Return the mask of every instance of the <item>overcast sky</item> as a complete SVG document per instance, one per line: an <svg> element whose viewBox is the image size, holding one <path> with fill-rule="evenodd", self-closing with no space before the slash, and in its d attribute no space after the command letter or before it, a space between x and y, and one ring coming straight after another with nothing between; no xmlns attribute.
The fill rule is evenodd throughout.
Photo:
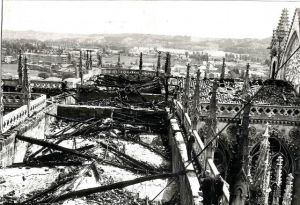
<svg viewBox="0 0 300 205"><path fill-rule="evenodd" d="M300 2L261 2L257 1L251 2L216 1L212 2L200 1L115 1L20 1L4 0L4 17L3 30L33 30L64 33L137 33L155 34L184 35L200 37L227 38L264 38L272 35L272 31L277 25L281 12L282 8L288 8L290 16L292 16L296 7L300 7Z"/></svg>

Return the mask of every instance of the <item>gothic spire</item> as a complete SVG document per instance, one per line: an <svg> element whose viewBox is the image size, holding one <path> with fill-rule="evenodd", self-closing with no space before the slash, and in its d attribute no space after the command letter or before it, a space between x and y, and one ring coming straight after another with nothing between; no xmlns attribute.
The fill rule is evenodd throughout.
<svg viewBox="0 0 300 205"><path fill-rule="evenodd" d="M249 82L249 74L250 64L248 63L247 62L245 75L244 77L243 92L244 98L245 96L246 95L247 95L250 89Z"/></svg>
<svg viewBox="0 0 300 205"><path fill-rule="evenodd" d="M223 62L222 67L220 78L221 79L223 80L225 76L225 58L223 58Z"/></svg>
<svg viewBox="0 0 300 205"><path fill-rule="evenodd" d="M244 169L245 173L250 173L248 172L250 168L249 165L249 157L250 153L249 146L249 134L250 114L251 105L250 100L250 96L247 92L245 95L245 97L244 108L242 120L242 123L240 127L240 134L238 142L239 146L239 151L241 162L241 169Z"/></svg>
<svg viewBox="0 0 300 205"><path fill-rule="evenodd" d="M121 55L122 54L118 53L118 57L117 66L119 69L121 66Z"/></svg>
<svg viewBox="0 0 300 205"><path fill-rule="evenodd" d="M22 85L22 71L23 73L22 66L22 59L21 50L19 50L18 65L18 83L21 87Z"/></svg>
<svg viewBox="0 0 300 205"><path fill-rule="evenodd" d="M86 52L86 70L89 70L89 64L90 66L89 61L88 49Z"/></svg>
<svg viewBox="0 0 300 205"><path fill-rule="evenodd" d="M212 86L210 103L209 110L209 114L206 121L206 129L205 144L206 144L214 138L216 133L217 133L217 96L218 84L217 79L215 79ZM215 140L214 142L210 144L210 145L207 149L206 154L207 158L214 158L214 152L217 145Z"/></svg>
<svg viewBox="0 0 300 205"><path fill-rule="evenodd" d="M23 75L23 88L24 92L29 91L27 90L28 88L29 83L28 76L27 61L26 55L24 59Z"/></svg>
<svg viewBox="0 0 300 205"><path fill-rule="evenodd" d="M171 56L169 52L167 52L166 55L165 70L165 74L167 74L167 75L171 74L171 70L170 68L171 64L170 66L171 62L170 60Z"/></svg>
<svg viewBox="0 0 300 205"><path fill-rule="evenodd" d="M279 201L281 196L281 192L282 176L282 172L283 160L282 156L278 156L277 161L276 159L276 163L275 184L275 190L272 191L274 191L272 203L274 205L279 205Z"/></svg>
<svg viewBox="0 0 300 205"><path fill-rule="evenodd" d="M90 50L89 61L89 68L92 69L92 50Z"/></svg>
<svg viewBox="0 0 300 205"><path fill-rule="evenodd" d="M79 76L81 80L81 85L83 85L83 78L82 63L82 51L80 50L79 65Z"/></svg>
<svg viewBox="0 0 300 205"><path fill-rule="evenodd" d="M30 110L30 105L31 93L29 80L28 75L27 63L27 59L25 55L24 61L23 76L23 88L24 102L27 106L27 113L29 117L31 115Z"/></svg>
<svg viewBox="0 0 300 205"><path fill-rule="evenodd" d="M194 95L193 104L193 109L195 112L199 103L200 87L200 70L197 70L197 73L196 82Z"/></svg>
<svg viewBox="0 0 300 205"><path fill-rule="evenodd" d="M160 63L161 59L161 51L158 51L158 55L157 64L157 68L156 73L157 71L157 75L158 77L159 73L161 66L161 61Z"/></svg>
<svg viewBox="0 0 300 205"><path fill-rule="evenodd" d="M97 56L98 64L97 62L98 67L102 67L102 57L98 51Z"/></svg>
<svg viewBox="0 0 300 205"><path fill-rule="evenodd" d="M291 172L290 174L288 174L286 182L286 187L284 191L283 201L282 204L287 205L291 205L291 203L293 196L292 198L293 186L293 180L294 178Z"/></svg>
<svg viewBox="0 0 300 205"><path fill-rule="evenodd" d="M184 94L185 95L184 100L184 107L185 111L187 111L189 98L190 84L190 65L188 62L187 66L186 77L185 81Z"/></svg>
<svg viewBox="0 0 300 205"><path fill-rule="evenodd" d="M279 42L283 42L281 41L287 36L289 29L289 22L288 11L285 7L282 11L281 16L277 27L276 34L277 32L277 37Z"/></svg>
<svg viewBox="0 0 300 205"><path fill-rule="evenodd" d="M140 55L139 66L140 73L142 71L143 65L143 55L141 51Z"/></svg>

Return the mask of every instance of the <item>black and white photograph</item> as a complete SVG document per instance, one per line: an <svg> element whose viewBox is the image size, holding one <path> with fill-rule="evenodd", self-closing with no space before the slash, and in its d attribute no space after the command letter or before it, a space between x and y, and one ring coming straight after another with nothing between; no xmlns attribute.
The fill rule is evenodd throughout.
<svg viewBox="0 0 300 205"><path fill-rule="evenodd" d="M300 205L300 1L268 0L220 1L198 0L0 0L0 158L0 205L33 205L37 204L70 205Z"/></svg>

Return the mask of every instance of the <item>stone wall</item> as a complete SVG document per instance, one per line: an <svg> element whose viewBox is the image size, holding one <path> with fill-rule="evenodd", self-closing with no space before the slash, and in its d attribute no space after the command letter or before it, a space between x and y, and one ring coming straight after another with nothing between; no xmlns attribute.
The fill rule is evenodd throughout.
<svg viewBox="0 0 300 205"><path fill-rule="evenodd" d="M108 106L99 106L77 105L58 105L57 109L57 113L59 116L77 119L84 120L92 118L108 118L112 116L116 116L118 112L118 114L124 114L132 116L143 116L146 120L147 118L147 122L156 122L157 124L157 120L161 119L162 120L166 120L167 116L165 111L152 110L148 109L127 109L119 108ZM153 118L154 115L157 118Z"/></svg>
<svg viewBox="0 0 300 205"><path fill-rule="evenodd" d="M186 146L181 132L178 124L176 120L172 118L169 131L169 142L172 152L172 172L176 172L184 170L190 170L185 175L179 176L178 183L180 198L180 203L186 205L190 205L203 204L200 202L199 191L200 185L196 175L196 172L192 164L188 165L188 159L187 155Z"/></svg>
<svg viewBox="0 0 300 205"><path fill-rule="evenodd" d="M191 131L191 133L195 138L195 142L193 145L193 150L194 156L199 154L205 147L205 145L201 139L198 133L198 129L196 127L200 125L203 125L205 123L192 122L189 115L185 113L183 107L180 102L176 101L174 101L175 107L175 112L180 121L180 124L183 125L183 128L187 133ZM198 163L201 167L205 167L205 164L207 164L207 168L210 169L211 173L215 176L219 174L219 172L216 167L212 159L210 158L206 158L205 155L205 150L201 155L197 157L197 161ZM229 190L228 184L224 184L223 189L223 195L222 199L221 204L229 204L230 195ZM218 123L218 126L220 126L220 123ZM194 126L192 125L195 124Z"/></svg>
<svg viewBox="0 0 300 205"><path fill-rule="evenodd" d="M4 138L1 143L0 150L0 166L3 167L10 166L15 163L22 163L28 148L29 148L29 143L16 139L16 135L23 135L27 137L37 138L40 139L44 139L45 135L45 129L47 129L46 122L49 123L54 118L44 114L50 112L48 113L56 114L56 105L54 104L49 106L48 106L39 112L30 117L26 118L23 123L10 130L4 136ZM31 145L30 148L33 152L41 147L36 145Z"/></svg>

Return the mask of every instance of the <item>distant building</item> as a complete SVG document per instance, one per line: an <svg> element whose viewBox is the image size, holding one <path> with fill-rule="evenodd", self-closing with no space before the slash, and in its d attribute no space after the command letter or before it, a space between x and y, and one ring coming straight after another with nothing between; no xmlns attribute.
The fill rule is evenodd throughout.
<svg viewBox="0 0 300 205"><path fill-rule="evenodd" d="M4 58L4 62L8 64L12 62L13 61L13 57L11 56L5 56Z"/></svg>
<svg viewBox="0 0 300 205"><path fill-rule="evenodd" d="M24 54L27 58L29 63L40 63L57 64L66 64L67 62L67 55L58 55L46 54L30 53L26 53Z"/></svg>

